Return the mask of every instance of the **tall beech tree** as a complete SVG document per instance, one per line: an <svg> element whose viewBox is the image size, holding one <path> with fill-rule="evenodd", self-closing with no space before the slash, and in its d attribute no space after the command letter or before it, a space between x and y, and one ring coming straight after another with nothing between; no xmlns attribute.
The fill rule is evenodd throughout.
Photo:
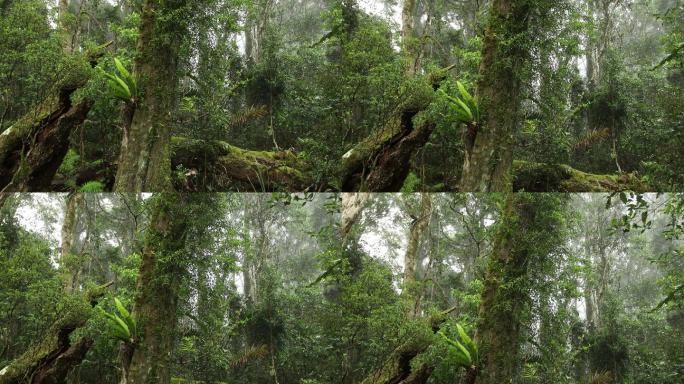
<svg viewBox="0 0 684 384"><path fill-rule="evenodd" d="M171 354L176 326L179 294L184 278L187 274L188 256L195 254L188 246L204 236L214 222L215 216L203 217L199 215L209 212L216 212L219 206L220 195L199 194L160 194L153 197L150 203L152 211L150 226L146 234L137 284L137 294L134 313L139 325L140 339L130 357L130 367L123 372L128 372L127 382L131 384L154 383L171 383Z"/></svg>
<svg viewBox="0 0 684 384"><path fill-rule="evenodd" d="M477 129L472 150L465 153L460 187L460 191L507 191L512 189L512 167L516 128L520 122L519 109L521 101L521 74L525 60L529 54L525 44L531 15L536 2L531 0L492 0L490 6L487 27L484 36L484 44L480 66L480 78L477 85L477 97L484 115Z"/></svg>
<svg viewBox="0 0 684 384"><path fill-rule="evenodd" d="M558 194L538 194L518 193L508 194L499 220L491 255L489 260L479 307L479 319L477 341L482 347L483 368L477 383L494 384L507 382L516 377L519 371L519 354L522 344L522 329L528 325L526 318L530 302L529 291L535 289L530 275L531 270L553 256L563 244L564 212L568 197Z"/></svg>
<svg viewBox="0 0 684 384"><path fill-rule="evenodd" d="M119 192L144 191L167 191L172 188L171 175L170 142L171 136L170 126L176 91L179 54L183 38L187 33L190 1L172 1L144 0L142 9L135 65L135 77L140 95L132 95L124 110L123 123L123 135L114 189Z"/></svg>

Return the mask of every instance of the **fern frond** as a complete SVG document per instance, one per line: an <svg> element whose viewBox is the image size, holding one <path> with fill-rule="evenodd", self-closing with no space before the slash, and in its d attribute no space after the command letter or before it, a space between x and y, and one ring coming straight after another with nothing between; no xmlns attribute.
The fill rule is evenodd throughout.
<svg viewBox="0 0 684 384"><path fill-rule="evenodd" d="M251 361L259 359L266 356L269 352L269 347L265 344L256 346L254 345L248 347L243 351L241 355L237 356L230 364L231 368L235 369L243 366L247 364Z"/></svg>
<svg viewBox="0 0 684 384"><path fill-rule="evenodd" d="M228 128L231 129L244 126L250 122L266 115L268 111L266 105L260 105L256 106L250 106L242 110L231 118L228 124Z"/></svg>
<svg viewBox="0 0 684 384"><path fill-rule="evenodd" d="M589 384L609 384L613 382L614 380L612 372L608 371L603 371L605 372L594 372L591 376L589 380Z"/></svg>
<svg viewBox="0 0 684 384"><path fill-rule="evenodd" d="M610 136L610 128L606 128L601 130L593 130L587 133L576 142L573 146L574 149L585 147L590 145L596 142L604 140Z"/></svg>

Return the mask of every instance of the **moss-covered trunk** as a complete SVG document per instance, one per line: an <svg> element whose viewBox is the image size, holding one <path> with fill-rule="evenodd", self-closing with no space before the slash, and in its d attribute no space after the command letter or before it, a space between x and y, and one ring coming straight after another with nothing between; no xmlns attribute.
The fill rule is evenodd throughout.
<svg viewBox="0 0 684 384"><path fill-rule="evenodd" d="M419 311L419 298L415 275L419 260L419 256L420 246L426 231L430 223L432 214L432 197L428 192L421 194L421 202L419 211L410 225L408 240L404 260L404 277L402 295L408 302L409 308L407 314L408 318L414 318Z"/></svg>
<svg viewBox="0 0 684 384"><path fill-rule="evenodd" d="M518 114L520 102L521 71L528 53L525 46L531 2L527 0L492 0L488 25L486 32L480 68L480 79L477 89L477 94L484 117L475 138L472 150L465 153L460 190L468 192L507 191L511 189L511 172L515 130L518 123Z"/></svg>
<svg viewBox="0 0 684 384"><path fill-rule="evenodd" d="M212 202L220 197L207 194L187 194L165 193L153 197L151 223L146 235L138 278L134 314L138 321L140 342L136 346L131 358L127 382L133 384L171 383L171 358L177 318L177 312L180 289L190 261L185 255L192 252L185 249L187 238L198 236L196 229L206 221L206 213L217 211Z"/></svg>
<svg viewBox="0 0 684 384"><path fill-rule="evenodd" d="M491 256L487 270L479 310L479 318L477 342L481 347L481 355L483 359L483 368L476 382L484 384L496 384L508 382L517 376L519 365L518 355L521 345L521 334L529 304L532 286L528 272L532 264L548 257L559 243L559 229L563 223L559 212L563 209L564 195L516 193L507 196L502 216L499 221Z"/></svg>
<svg viewBox="0 0 684 384"><path fill-rule="evenodd" d="M80 269L78 265L74 265L74 261L71 260L74 253L73 245L78 208L83 200L83 194L79 193L72 193L67 196L66 206L62 228L61 235L62 240L61 245L61 252L59 264L63 272L63 279L64 289L66 293L72 293L78 284L78 277Z"/></svg>
<svg viewBox="0 0 684 384"><path fill-rule="evenodd" d="M135 303L135 313L141 328L141 341L132 356L130 364L128 382L133 384L152 383L170 383L170 375L171 353L173 344L180 279L183 268L177 259L184 246L188 217L180 212L185 196L162 195L155 197L153 212L143 251L137 284L137 295Z"/></svg>
<svg viewBox="0 0 684 384"><path fill-rule="evenodd" d="M72 102L72 95L89 81L92 75L91 66L95 66L97 59L103 55L106 44L84 55L76 55L66 58L61 66L60 81L51 88L47 97L0 135L0 189L7 192L52 191L51 183L68 150L70 134L83 123L93 104L91 99L86 98L76 103Z"/></svg>
<svg viewBox="0 0 684 384"><path fill-rule="evenodd" d="M401 32L402 44L402 50L406 60L405 67L405 73L407 77L411 77L415 75L419 69L419 59L420 45L418 39L414 37L415 15L416 7L417 3L416 0L404 0L402 7L402 28Z"/></svg>
<svg viewBox="0 0 684 384"><path fill-rule="evenodd" d="M124 192L142 191L155 192L172 190L171 165L169 152L171 116L174 104L177 81L177 68L182 37L187 33L181 10L186 6L186 1L167 2L158 0L144 0L139 30L138 55L135 64L135 76L141 95L133 95L135 99L135 108L131 116L130 124L125 124L114 190Z"/></svg>
<svg viewBox="0 0 684 384"><path fill-rule="evenodd" d="M71 333L84 326L93 314L93 308L104 294L106 288L111 284L106 284L80 296L67 298L61 315L51 326L43 339L39 341L26 352L0 371L0 384L51 384L64 383L69 372L83 360L93 341L88 338L81 338L74 343L71 342Z"/></svg>
<svg viewBox="0 0 684 384"><path fill-rule="evenodd" d="M186 182L181 185L176 184L176 189L194 191L239 190L260 192L264 191L283 190L298 192L309 190L313 188L314 182L309 173L311 166L301 159L294 152L284 151L273 152L245 150L220 141L207 141L187 139L174 137L171 144L172 165L186 170Z"/></svg>
<svg viewBox="0 0 684 384"><path fill-rule="evenodd" d="M398 191L403 184L410 169L410 161L413 155L427 143L436 125L429 119L423 118L423 113L435 98L435 90L446 77L447 72L450 68L435 72L426 78L416 78L408 81L405 86L407 94L403 101L396 107L383 127L362 141L344 155L340 169L343 191L393 192Z"/></svg>
<svg viewBox="0 0 684 384"><path fill-rule="evenodd" d="M0 187L6 191L24 192L33 191L45 191L51 189L51 183L68 149L68 139L71 132L83 122L92 105L92 101L84 100L73 106L71 100L71 95L80 85L70 84L57 90L57 95L49 98L5 131L0 137Z"/></svg>
<svg viewBox="0 0 684 384"><path fill-rule="evenodd" d="M432 333L437 332L442 324L450 313L456 309L454 307L425 319L428 327L421 327L417 332L407 335L406 342L395 349L388 357L383 365L367 377L361 384L426 384L434 369L433 366L424 363L414 367L412 364L413 359L427 350L434 341Z"/></svg>

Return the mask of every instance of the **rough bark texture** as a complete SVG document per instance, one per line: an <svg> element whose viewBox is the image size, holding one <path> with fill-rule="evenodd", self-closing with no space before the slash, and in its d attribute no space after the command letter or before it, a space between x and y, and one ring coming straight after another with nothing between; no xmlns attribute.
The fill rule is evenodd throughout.
<svg viewBox="0 0 684 384"><path fill-rule="evenodd" d="M489 22L485 35L480 71L481 79L478 84L477 92L481 110L484 114L471 152L465 154L460 190L466 192L507 191L511 189L510 173L511 169L515 130L517 125L520 100L521 69L527 54L523 37L527 31L530 7L530 2L526 0L493 0L491 4Z"/></svg>
<svg viewBox="0 0 684 384"><path fill-rule="evenodd" d="M76 299L68 303L68 307L64 309L64 314L52 324L45 337L21 356L15 360L9 365L0 371L0 384L51 384L64 383L67 375L74 367L80 364L92 344L92 340L84 337L72 344L70 338L71 334L79 328L84 326L91 316L95 305L104 294L106 288L110 284L106 284L86 294L80 299Z"/></svg>
<svg viewBox="0 0 684 384"><path fill-rule="evenodd" d="M96 65L96 60L101 57L107 44L84 56L76 56L69 58L63 65L61 79L54 87L47 98L0 135L0 189L7 192L49 191L55 174L68 150L70 133L83 123L94 101L85 99L73 105L71 98L72 94L88 82L92 73L91 66Z"/></svg>
<svg viewBox="0 0 684 384"><path fill-rule="evenodd" d="M196 222L198 212L212 211L216 208L209 202L215 197L209 194L180 194L171 193L154 196L151 223L146 236L142 254L142 259L137 282L137 294L134 311L138 323L140 340L131 358L128 380L129 384L169 384L171 379L171 361L176 324L179 293L188 262L184 257L186 239L190 236Z"/></svg>
<svg viewBox="0 0 684 384"><path fill-rule="evenodd" d="M385 126L362 141L343 156L341 168L342 187L343 191L394 192L399 190L409 172L411 157L426 144L435 127L434 122L424 119L419 115L433 102L435 95L434 90L438 88L441 81L445 79L451 67L432 74L425 79L416 78L407 84L407 94L405 98L390 115Z"/></svg>
<svg viewBox="0 0 684 384"><path fill-rule="evenodd" d="M352 228L359 220L366 204L370 200L371 194L360 192L355 193L344 193L341 197L341 225L340 229L341 237L344 243L346 242Z"/></svg>
<svg viewBox="0 0 684 384"><path fill-rule="evenodd" d="M67 198L65 213L61 234L62 239L61 246L61 253L59 262L60 268L64 269L64 277L63 279L65 292L71 294L78 284L78 280L79 268L71 263L70 257L73 253L74 228L75 228L77 216L77 210L83 199L82 193L70 193Z"/></svg>
<svg viewBox="0 0 684 384"><path fill-rule="evenodd" d="M15 192L49 190L52 179L68 149L68 138L71 131L82 123L92 104L90 100L83 100L75 106L71 104L70 95L78 87L70 85L59 90L59 96L47 100L37 107L32 114L27 115L5 131L0 137L0 186L6 191L11 191Z"/></svg>
<svg viewBox="0 0 684 384"><path fill-rule="evenodd" d="M67 20L68 11L69 5L69 0L59 0L58 5L59 31L63 49L65 53L70 53L72 50L71 37L69 31L69 26Z"/></svg>
<svg viewBox="0 0 684 384"><path fill-rule="evenodd" d="M273 152L245 150L220 141L211 142L173 137L171 148L172 163L174 168L181 167L189 171L186 173L187 181L182 185L176 184L176 188L180 190L204 191L221 190L265 191L284 190L299 192L309 190L313 187L314 183L308 174L310 167L295 154L288 151Z"/></svg>
<svg viewBox="0 0 684 384"><path fill-rule="evenodd" d="M419 55L418 42L414 35L414 16L416 5L416 0L404 0L402 8L402 29L401 33L402 41L402 49L405 56L406 64L405 72L408 77L414 76L418 70L419 66Z"/></svg>
<svg viewBox="0 0 684 384"><path fill-rule="evenodd" d="M552 239L558 237L557 232L560 224L557 212L564 197L556 195L539 195L522 193L508 195L493 245L492 254L486 274L479 310L480 319L476 341L481 347L481 355L484 360L484 367L478 379L478 383L487 384L497 384L509 382L516 377L519 366L518 353L521 345L520 332L525 325L523 321L526 308L530 299L529 292L532 288L528 279L528 269L531 264L546 257L553 251L555 244Z"/></svg>
<svg viewBox="0 0 684 384"><path fill-rule="evenodd" d="M425 232L429 225L432 214L432 199L429 193L423 193L421 196L421 204L418 216L413 218L413 222L410 225L407 247L404 258L404 285L402 295L410 301L411 306L407 315L411 318L415 317L418 311L418 302L413 303L416 296L415 276L416 268L418 264L420 245Z"/></svg>
<svg viewBox="0 0 684 384"><path fill-rule="evenodd" d="M177 81L177 63L182 36L186 33L181 14L176 13L185 6L186 1L165 2L157 0L144 0L139 30L138 55L135 64L135 74L141 95L135 102L135 109L132 115L131 123L124 127L124 133L122 141L114 190L120 192L149 192L170 191L172 187L169 151L170 139L170 119Z"/></svg>

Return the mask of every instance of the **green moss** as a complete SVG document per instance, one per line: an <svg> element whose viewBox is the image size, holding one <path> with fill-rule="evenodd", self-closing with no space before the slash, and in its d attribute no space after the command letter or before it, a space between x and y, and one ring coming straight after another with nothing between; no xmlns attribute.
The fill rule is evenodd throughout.
<svg viewBox="0 0 684 384"><path fill-rule="evenodd" d="M171 144L171 156L173 164L177 169L180 165L184 169L194 168L201 170L200 175L206 172L211 175L209 182L215 187L223 188L232 183L246 183L250 185L245 187L255 187L261 183L267 183L267 189L281 188L295 190L300 190L312 184L309 174L310 166L306 161L293 152L287 151L274 152L270 151L253 151L240 148L221 141L209 141L197 140L174 137Z"/></svg>
<svg viewBox="0 0 684 384"><path fill-rule="evenodd" d="M104 191L105 189L105 185L98 181L89 181L83 185L79 188L79 192L86 193L99 193Z"/></svg>
<svg viewBox="0 0 684 384"><path fill-rule="evenodd" d="M583 172L563 164L546 164L515 160L513 164L513 186L515 191L544 192L568 192L572 193L583 192L608 192L626 190L640 192L649 191L648 186L638 177L632 174L616 175L600 175Z"/></svg>

